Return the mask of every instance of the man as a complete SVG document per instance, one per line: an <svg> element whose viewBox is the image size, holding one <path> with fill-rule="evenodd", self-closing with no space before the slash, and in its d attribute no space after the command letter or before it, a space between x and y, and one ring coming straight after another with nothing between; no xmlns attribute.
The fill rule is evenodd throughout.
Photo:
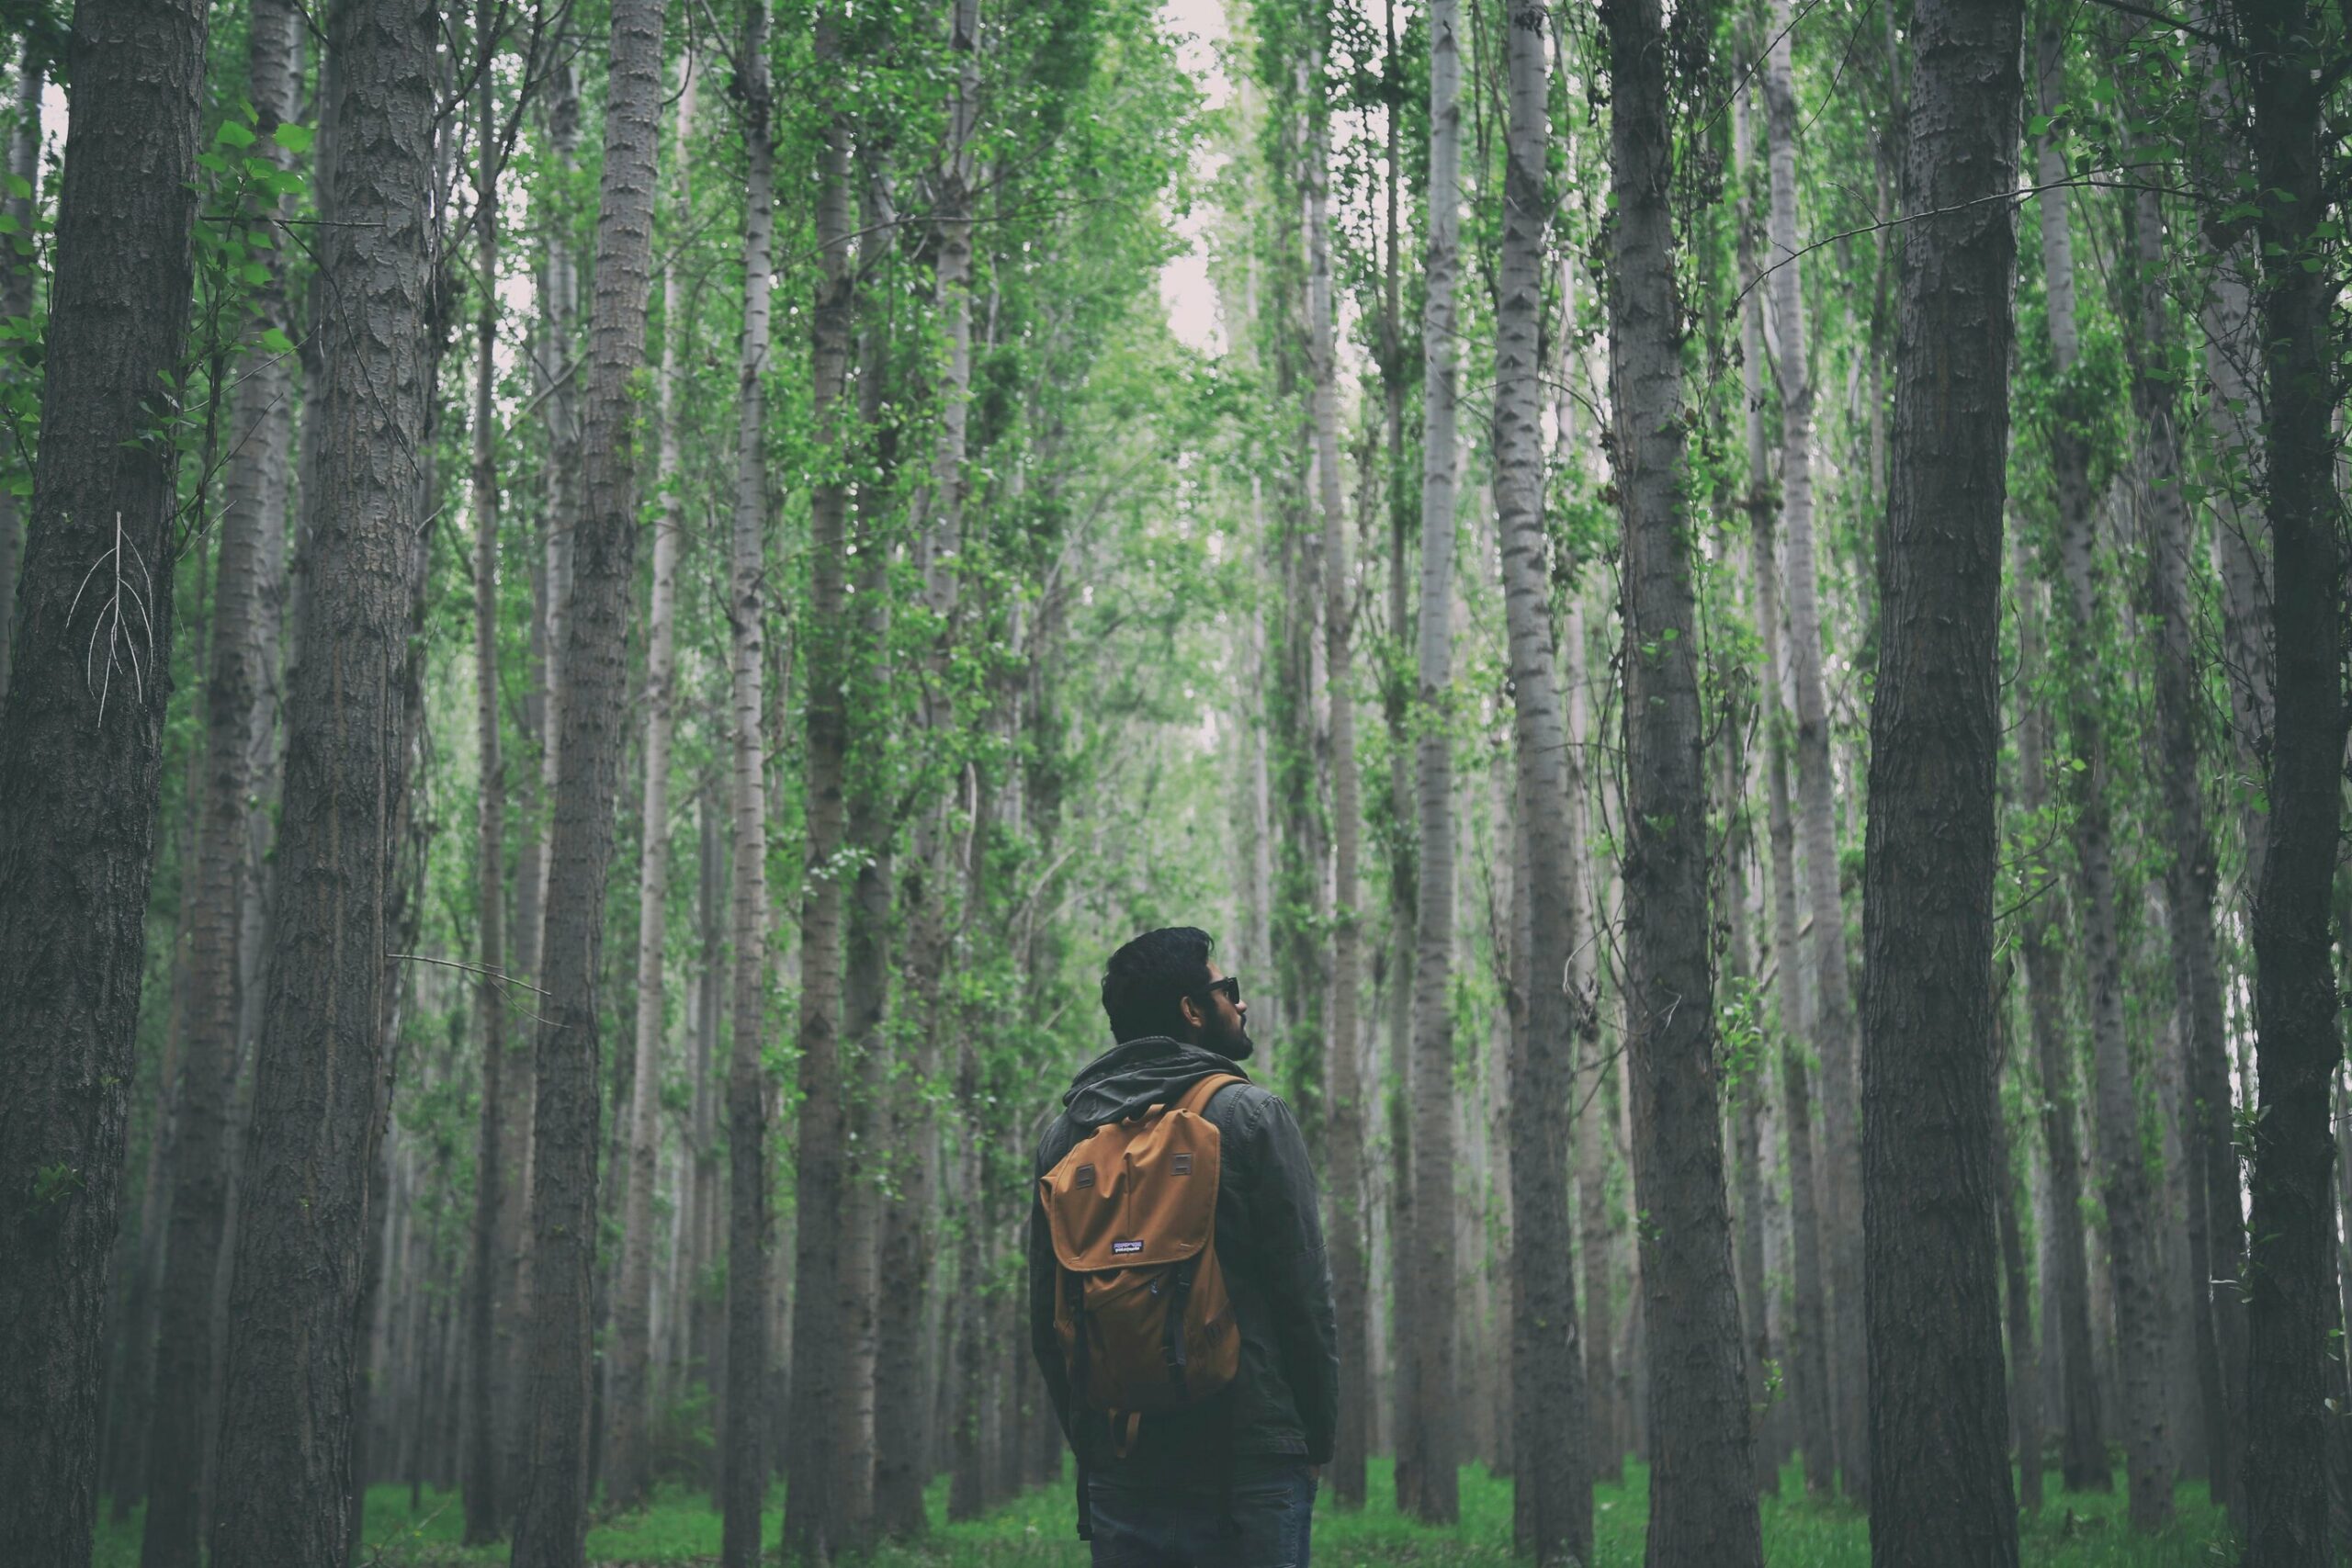
<svg viewBox="0 0 2352 1568"><path fill-rule="evenodd" d="M1214 1242L1238 1322L1241 1348L1234 1382L1196 1406L1144 1418L1123 1457L1102 1416L1076 1408L1054 1323L1057 1269L1042 1202L1034 1199L1028 1250L1031 1343L1080 1467L1079 1534L1091 1540L1095 1568L1308 1568L1311 1513L1320 1467L1332 1454L1339 1397L1335 1314L1314 1176L1297 1123L1280 1098L1246 1080L1216 1090L1203 1113L1219 1131L1221 1173L1215 1214ZM1043 1177L1095 1129L1172 1102L1201 1078L1232 1072L1254 1053L1238 981L1209 964L1212 939L1197 928L1172 928L1144 933L1111 955L1101 995L1116 1044L1079 1072L1035 1151L1035 1175Z"/></svg>

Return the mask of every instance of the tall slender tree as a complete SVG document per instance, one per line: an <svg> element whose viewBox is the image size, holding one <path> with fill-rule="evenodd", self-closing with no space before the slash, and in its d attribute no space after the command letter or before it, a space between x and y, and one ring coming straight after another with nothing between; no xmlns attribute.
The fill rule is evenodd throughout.
<svg viewBox="0 0 2352 1568"><path fill-rule="evenodd" d="M1496 310L1495 492L1514 713L1516 786L1523 841L1527 949L1518 981L1526 1021L1510 1076L1511 1460L1514 1478L1514 1540L1541 1564L1588 1562L1592 1550L1584 1389L1577 1337L1574 1231L1568 1199L1568 1154L1558 1145L1559 1117L1576 1086L1576 1039L1566 971L1580 937L1567 850L1566 741L1559 700L1544 489L1543 394L1544 239L1555 207L1544 169L1550 145L1547 13L1539 4L1518 4L1508 12L1506 51L1510 107Z"/></svg>
<svg viewBox="0 0 2352 1568"><path fill-rule="evenodd" d="M0 1007L13 1042L0 1055L0 1555L69 1567L89 1562L95 1512L100 1355L107 1257L116 1226L171 655L173 563L186 541L174 518L177 445L164 435L188 332L198 130L208 13L203 6L78 0L68 63L74 113L66 140L42 379L42 425L24 557L15 579L9 682L0 706Z"/></svg>
<svg viewBox="0 0 2352 1568"><path fill-rule="evenodd" d="M1305 215L1308 271L1308 349L1319 517L1323 547L1323 626L1328 697L1332 858L1327 1120L1331 1262L1342 1371L1358 1381L1342 1393L1340 1422L1356 1427L1347 1442L1362 1448L1368 1334L1369 1265L1365 1230L1361 1023L1363 930L1360 913L1361 782L1355 734L1353 579L1342 500L1336 316L1329 197L1330 123L1329 106L1318 99L1306 105L1308 133ZM1326 43L1317 26L1306 73L1317 90L1325 80Z"/></svg>
<svg viewBox="0 0 2352 1568"><path fill-rule="evenodd" d="M1812 936L1812 1032L1821 1061L1824 1234L1828 1239L1830 1355L1836 1396L1833 1413L1839 1468L1849 1495L1866 1503L1870 1495L1866 1360L1863 1346L1858 1083L1837 826L1837 795L1823 660L1824 633L1816 565L1812 457L1815 407L1796 212L1798 108L1792 62L1794 25L1790 0L1773 0L1764 84L1769 146L1768 293L1778 342L1774 368L1781 393L1782 458L1781 471L1790 682L1794 701L1797 794Z"/></svg>
<svg viewBox="0 0 2352 1568"><path fill-rule="evenodd" d="M847 611L844 572L849 444L854 420L846 391L856 288L852 227L852 122L839 99L827 105L819 157L815 222L820 253L811 327L811 376L820 465L811 491L810 585L807 623L807 854L801 898L800 1105L796 1156L796 1209L788 1476L808 1482L831 1473L843 1423L840 1217L848 1131L842 1062L842 850L845 837ZM786 1553L825 1558L841 1543L842 1524L829 1483L792 1485L787 1492L785 1543ZM816 17L814 44L820 81L847 67L846 17L829 5Z"/></svg>
<svg viewBox="0 0 2352 1568"><path fill-rule="evenodd" d="M1432 0L1430 11L1430 142L1422 331L1423 400L1420 562L1416 698L1416 814L1419 843L1410 1086L1411 1235L1402 1241L1410 1311L1400 1311L1402 1334L1413 1342L1411 1390L1398 1410L1398 1427L1414 1432L1410 1473L1399 1481L1405 1510L1429 1522L1450 1522L1458 1516L1459 1400L1454 1377L1456 1240L1453 1021L1451 1005L1454 908L1453 772L1446 715L1451 683L1458 378L1456 289L1459 276L1460 56L1458 0Z"/></svg>
<svg viewBox="0 0 2352 1568"><path fill-rule="evenodd" d="M2016 231L2007 196L2016 186L2023 4L1926 0L1914 9L1901 186L1903 210L1922 215L1899 259L1889 516L1878 572L1881 630L1872 717L1864 905L1863 1156L1874 1564L2014 1564L2018 1560L2017 1515L2008 1461L1994 1213L2007 1179L1999 1165L1992 1002L2001 564Z"/></svg>
<svg viewBox="0 0 2352 1568"><path fill-rule="evenodd" d="M2058 555L2064 612L2060 622L2067 738L2077 768L2068 769L2078 909L2089 981L2096 1137L2114 1281L2122 1429L2133 1529L2152 1532L2171 1517L2174 1475L2166 1399L2161 1385L2165 1328L2154 1245L2154 1194L2140 1134L2140 1092L2126 1035L2111 824L2112 773L2107 742L2106 691L2097 671L2105 596L2090 474L2089 412L2076 370L2080 353L2062 128L2045 129L2038 149L2041 243L2048 321L2060 387L2050 442L2059 502ZM2063 115L2064 43L2058 12L2045 13L2037 38L2039 99L2043 117Z"/></svg>
<svg viewBox="0 0 2352 1568"><path fill-rule="evenodd" d="M284 534L285 466L291 435L289 371L262 343L258 324L239 367L232 451L226 467L218 535L204 696L203 787L194 846L194 891L188 902L185 1026L173 1118L172 1192L158 1304L159 1334L141 1560L144 1568L193 1568L198 1561L217 1337L215 1303L229 1205L231 1123L240 1052L244 896L249 876L254 711L267 697L261 625L269 613L265 562L269 530ZM257 115L275 126L293 118L295 65L295 13L278 0L259 0L249 16L247 91ZM279 251L262 250L266 296L283 310Z"/></svg>
<svg viewBox="0 0 2352 1568"><path fill-rule="evenodd" d="M1681 367L1671 194L1673 158L1667 43L1657 0L1606 0L1601 12L1613 88L1608 296L1612 456L1622 523L1625 767L1625 1009L1631 1083L1645 1346L1651 1391L1648 1563L1760 1565L1762 1558L1725 1191L1709 942L1707 818L1689 513L1684 494Z"/></svg>
<svg viewBox="0 0 2352 1568"><path fill-rule="evenodd" d="M675 603L683 527L679 477L678 344L684 334L683 270L673 265L664 270L662 349L659 382L661 424L655 485L659 506L646 625L648 640L634 1050L628 1117L626 1194L622 1208L622 1254L613 1306L613 1356L606 1430L609 1450L605 1472L607 1504L626 1510L644 1501L650 1490L650 1335L661 1043L665 1023L664 953L670 880L669 774L675 720ZM677 201L691 211L690 149L697 82L690 56L676 102Z"/></svg>
<svg viewBox="0 0 2352 1568"><path fill-rule="evenodd" d="M410 750L411 638L426 513L423 461L434 355L427 328L433 188L434 17L419 10L357 0L337 10L328 42L336 88L322 164L326 191L317 247L325 310L315 324L326 378L313 410L322 425L305 499L306 606L286 705L287 756L265 1006L230 1299L228 1370L209 1562L219 1565L345 1562L350 1542L351 1452L364 1408L362 1346L354 1340L376 1230L369 1193L390 1085L384 1048L401 837Z"/></svg>
<svg viewBox="0 0 2352 1568"><path fill-rule="evenodd" d="M2019 913L2018 946L2024 963L2029 1028L2033 1048L2048 1194L2047 1295L2055 1311L2045 1314L2044 1338L2054 1339L2061 1369L2062 1482L2066 1491L2110 1490L2113 1483L2103 1438L2094 1360L2074 1054L2063 1017L2063 956L2053 944L2055 887L2044 887ZM2019 687L2018 790L2026 842L2038 842L2049 812L2049 718L2038 697ZM2021 668L2041 668L2046 656L2040 589L2029 544L2020 535L2010 545L2018 593L2016 622Z"/></svg>
<svg viewBox="0 0 2352 1568"><path fill-rule="evenodd" d="M571 553L558 719L561 757L553 802L542 969L546 1010L536 1039L537 1107L533 1136L530 1369L531 1475L513 1548L516 1568L574 1568L583 1560L589 1462L587 1442L596 1202L600 1039L596 993L626 697L625 641L638 528L639 379L644 368L662 83L662 0L619 0L613 6L582 447L582 507Z"/></svg>
<svg viewBox="0 0 2352 1568"><path fill-rule="evenodd" d="M728 599L730 637L730 782L733 852L731 1036L727 1077L729 1219L721 1467L722 1561L726 1568L750 1568L760 1560L760 1508L771 1463L764 1440L768 1364L769 1191L767 1084L763 1065L768 979L767 813L764 771L765 558L764 381L770 367L774 215L774 137L768 60L768 15L763 0L751 0L744 12L732 91L746 148L746 209L743 239L744 309L738 356L738 418Z"/></svg>
<svg viewBox="0 0 2352 1568"><path fill-rule="evenodd" d="M499 1240L506 1228L510 1156L511 1073L519 1076L523 1064L510 1060L503 972L507 955L505 922L505 775L499 682L499 521L501 514L496 394L499 296L498 164L495 148L494 30L485 4L476 17L474 107L477 137L473 221L476 273L481 284L476 302L469 503L473 530L475 719L480 773L476 849L477 959L482 971L474 993L482 1066L476 1168L476 1205L467 1301L467 1371L476 1392L468 1420L464 1477L464 1539L475 1546L495 1540L503 1529L497 1425Z"/></svg>

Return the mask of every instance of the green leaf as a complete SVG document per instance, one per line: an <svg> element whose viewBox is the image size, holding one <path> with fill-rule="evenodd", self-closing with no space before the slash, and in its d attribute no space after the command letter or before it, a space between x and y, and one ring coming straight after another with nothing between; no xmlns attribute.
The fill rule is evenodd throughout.
<svg viewBox="0 0 2352 1568"><path fill-rule="evenodd" d="M293 352L294 345L290 338L282 329L274 326L266 329L261 335L261 342L264 348L270 353L282 355Z"/></svg>
<svg viewBox="0 0 2352 1568"><path fill-rule="evenodd" d="M277 144L289 152L299 155L311 148L315 137L315 131L312 128L292 122L282 122L274 130L273 138Z"/></svg>
<svg viewBox="0 0 2352 1568"><path fill-rule="evenodd" d="M222 145L239 149L253 145L257 139L250 128L234 118L223 120L216 134L216 141Z"/></svg>
<svg viewBox="0 0 2352 1568"><path fill-rule="evenodd" d="M259 262L247 262L238 269L239 278L249 286L259 287L266 285L269 280L269 273L266 265Z"/></svg>
<svg viewBox="0 0 2352 1568"><path fill-rule="evenodd" d="M0 175L0 183L4 183L9 195L21 199L29 199L33 194L32 186L27 178L12 172Z"/></svg>

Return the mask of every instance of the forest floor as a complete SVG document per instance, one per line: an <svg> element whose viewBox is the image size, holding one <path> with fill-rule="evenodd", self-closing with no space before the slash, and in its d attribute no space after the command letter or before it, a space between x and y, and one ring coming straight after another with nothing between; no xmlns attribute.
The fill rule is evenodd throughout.
<svg viewBox="0 0 2352 1568"><path fill-rule="evenodd" d="M1450 1530L1404 1520L1395 1510L1388 1466L1374 1460L1369 1506L1343 1514L1324 1499L1315 1522L1315 1557L1321 1568L1510 1568L1510 1484L1475 1466L1463 1471L1461 1524ZM2214 1561L2227 1532L2199 1483L2180 1486L2177 1525L2161 1536L2134 1540L2124 1531L2120 1482L2113 1494L2058 1494L2024 1529L2022 1564L2030 1568L2206 1568ZM921 1546L887 1548L870 1559L868 1568L1083 1568L1087 1549L1073 1538L1069 1487L1038 1488L976 1522L947 1525L944 1478L933 1491L933 1538ZM505 1545L467 1551L458 1544L462 1514L455 1495L426 1491L413 1513L408 1487L388 1483L369 1490L366 1551L356 1568L438 1568L505 1562ZM706 1496L672 1487L645 1513L597 1525L587 1540L589 1562L606 1565L715 1563L719 1543L719 1519ZM1766 1558L1772 1568L1868 1568L1867 1523L1851 1510L1805 1502L1792 1465L1781 1497L1764 1500ZM1596 1487L1596 1568L1634 1568L1641 1562L1646 1475L1629 1464L1624 1483ZM94 1568L137 1568L140 1533L136 1512L129 1521L99 1524ZM762 1539L773 1542L780 1530L781 1490L771 1497Z"/></svg>

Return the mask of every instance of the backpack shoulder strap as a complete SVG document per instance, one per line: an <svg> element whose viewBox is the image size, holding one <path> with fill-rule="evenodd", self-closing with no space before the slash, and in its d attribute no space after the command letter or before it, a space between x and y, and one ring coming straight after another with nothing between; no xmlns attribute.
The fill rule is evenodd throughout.
<svg viewBox="0 0 2352 1568"><path fill-rule="evenodd" d="M1167 1108L1170 1111L1186 1111L1202 1115L1214 1096L1227 1085L1251 1081L1244 1075L1234 1073L1213 1073L1194 1082L1182 1096Z"/></svg>

